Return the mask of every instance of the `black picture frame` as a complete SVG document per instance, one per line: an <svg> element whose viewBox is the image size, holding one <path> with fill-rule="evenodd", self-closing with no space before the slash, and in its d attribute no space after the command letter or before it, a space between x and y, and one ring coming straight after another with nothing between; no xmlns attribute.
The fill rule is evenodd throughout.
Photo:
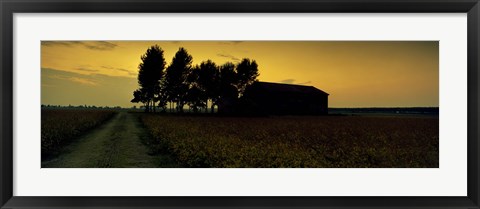
<svg viewBox="0 0 480 209"><path fill-rule="evenodd" d="M0 42L1 51L0 62L2 67L0 77L0 91L1 95L0 112L1 122L0 131L1 135L0 152L1 157L0 172L0 205L4 208L471 208L479 208L479 131L478 126L479 110L479 61L480 57L479 48L479 19L480 7L479 0L335 0L199 0L75 0L71 1L63 0L0 0L1 21ZM319 12L338 13L445 13L467 13L468 23L468 159L468 195L464 197L301 197L29 197L13 196L13 113L13 17L14 13L158 13L199 13L203 12L224 13L284 13L315 13Z"/></svg>

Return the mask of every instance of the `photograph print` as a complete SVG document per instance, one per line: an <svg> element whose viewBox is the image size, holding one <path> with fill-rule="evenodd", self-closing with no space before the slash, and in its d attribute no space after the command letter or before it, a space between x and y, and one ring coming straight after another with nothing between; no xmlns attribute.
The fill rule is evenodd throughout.
<svg viewBox="0 0 480 209"><path fill-rule="evenodd" d="M67 41L43 40L41 46L41 168L439 168L439 41L154 41Z"/></svg>

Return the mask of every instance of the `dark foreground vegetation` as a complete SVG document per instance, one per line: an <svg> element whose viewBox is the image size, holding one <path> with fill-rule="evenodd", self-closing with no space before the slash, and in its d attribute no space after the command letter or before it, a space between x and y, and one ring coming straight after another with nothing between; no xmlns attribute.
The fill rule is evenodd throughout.
<svg viewBox="0 0 480 209"><path fill-rule="evenodd" d="M62 164L54 165L50 163L52 167L80 167L89 163L83 161L95 162L104 159L122 159L121 163L113 164L105 167L119 167L123 166L134 167L179 167L256 168L294 168L298 167L313 168L411 168L422 167L435 168L439 166L439 116L423 115L373 115L351 116L345 115L311 116L224 117L207 114L184 113L180 115L176 114L158 114L89 108L83 109L51 108L42 110L42 160L57 156L67 159L62 150L67 146L74 155L76 149L87 150L94 150L100 147L113 149L98 149L99 160L92 154L89 159L75 158ZM95 132L91 142L86 142L80 146L69 146L70 142L74 141ZM97 167L98 163L89 166ZM161 163L146 163L165 161ZM71 161L76 163L67 164Z"/></svg>
<svg viewBox="0 0 480 209"><path fill-rule="evenodd" d="M414 115L423 115L438 116L439 114L439 108L437 107L406 107L390 108L392 107L386 108L380 108L376 107L378 108L329 108L329 113L334 114L362 114L373 115L371 114L378 115L386 114L391 115L407 115L405 114Z"/></svg>
<svg viewBox="0 0 480 209"><path fill-rule="evenodd" d="M47 109L45 108L41 110L41 150L42 158L58 154L60 150L78 136L98 126L116 114L116 112L112 110L88 109L70 109L66 108L60 109Z"/></svg>
<svg viewBox="0 0 480 209"><path fill-rule="evenodd" d="M394 168L439 167L439 122L438 117L405 117L343 116L291 116L247 118L213 117L169 116L143 114L141 118L143 123L152 136L149 146L160 152L169 152L183 167L254 168L274 167L341 168Z"/></svg>

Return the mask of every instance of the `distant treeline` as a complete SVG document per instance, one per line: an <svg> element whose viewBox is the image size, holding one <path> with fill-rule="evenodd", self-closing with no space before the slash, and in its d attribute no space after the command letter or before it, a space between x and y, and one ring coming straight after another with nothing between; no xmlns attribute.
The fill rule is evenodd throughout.
<svg viewBox="0 0 480 209"><path fill-rule="evenodd" d="M130 102L137 103L143 103L146 112L155 112L158 107L164 113L167 109L167 105L171 105L168 109L178 112L184 112L184 107L187 105L192 112L199 112L203 111L208 112L208 108L207 104L211 104L210 108L212 113L221 100L226 98L231 99L238 99L249 85L253 83L259 75L257 61L245 58L236 64L229 62L219 65L210 60L203 61L198 65L192 65L193 58L186 49L181 47L176 53L168 66L164 57L164 51L157 45L149 47L141 58L142 62L138 65L138 83L140 87L132 93L134 98Z"/></svg>
<svg viewBox="0 0 480 209"><path fill-rule="evenodd" d="M374 114L421 114L438 115L439 113L439 107L396 107L392 108L380 107L373 107L369 108L329 108L329 113L334 114L353 114L357 113Z"/></svg>
<svg viewBox="0 0 480 209"><path fill-rule="evenodd" d="M104 106L86 105L57 105L43 104L42 103L41 108L66 108L73 109L71 108L83 109L87 108L94 109L122 109L122 107L118 106Z"/></svg>

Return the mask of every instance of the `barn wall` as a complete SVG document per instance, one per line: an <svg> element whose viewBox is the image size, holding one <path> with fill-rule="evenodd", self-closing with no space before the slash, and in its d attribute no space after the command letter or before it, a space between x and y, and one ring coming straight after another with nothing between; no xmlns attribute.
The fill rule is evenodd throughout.
<svg viewBox="0 0 480 209"><path fill-rule="evenodd" d="M328 94L326 94L320 90L316 91L311 89L307 89L304 91L286 91L276 90L270 86L265 87L260 84L257 85L253 85L245 92L244 97L239 100L235 99L236 101L227 100L219 102L219 113L232 114L230 113L262 115L319 115L328 114Z"/></svg>
<svg viewBox="0 0 480 209"><path fill-rule="evenodd" d="M263 113L277 115L315 115L328 114L328 96L323 96L302 95L271 94L267 95L256 95L249 98L254 101L256 105Z"/></svg>

